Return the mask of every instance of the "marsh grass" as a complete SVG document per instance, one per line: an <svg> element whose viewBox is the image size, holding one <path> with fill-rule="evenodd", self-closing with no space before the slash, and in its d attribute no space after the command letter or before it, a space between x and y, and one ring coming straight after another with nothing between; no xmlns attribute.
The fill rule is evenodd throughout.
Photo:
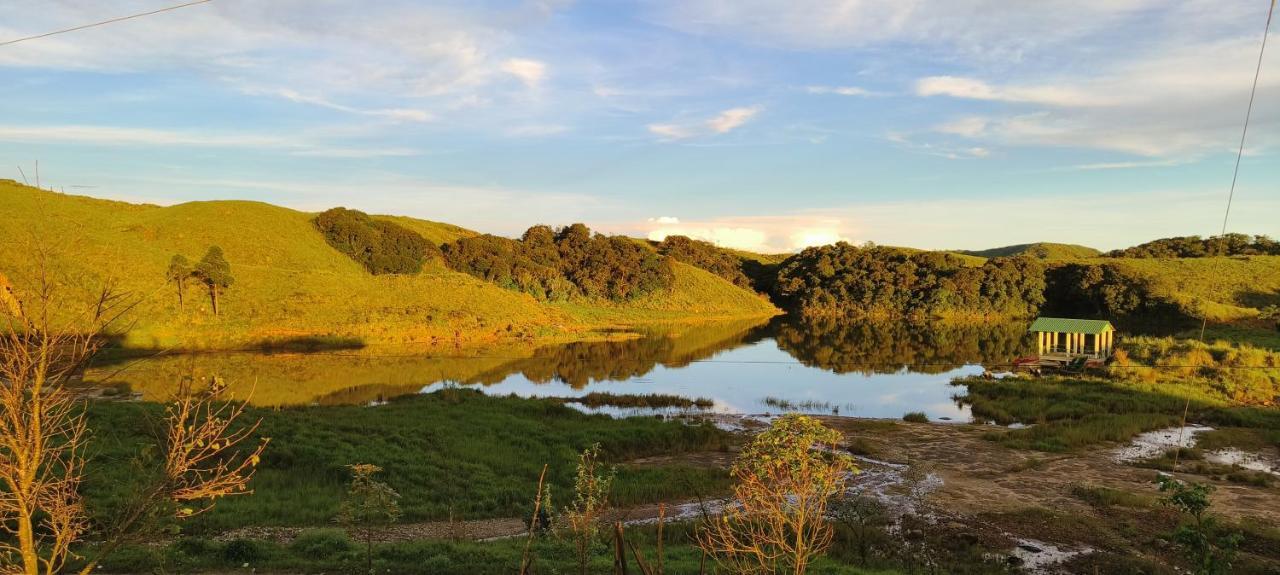
<svg viewBox="0 0 1280 575"><path fill-rule="evenodd" d="M1053 452L1068 451L1106 442L1123 442L1142 432L1178 425L1186 408L1189 422L1256 429L1261 433L1280 428L1280 409L1242 405L1231 401L1219 390L1202 382L1184 382L1160 384L1122 380L1051 377L1047 378L990 380L971 378L958 379L952 384L966 386L969 391L956 399L969 406L976 419L1004 425L1019 423L1036 425L1021 429L989 431L985 437L1013 447Z"/></svg>
<svg viewBox="0 0 1280 575"><path fill-rule="evenodd" d="M394 401L377 407L345 406L272 410L255 408L246 413L246 420L262 419L260 434L273 438L252 484L253 496L229 499L186 525L191 532L204 533L252 525L317 526L330 524L337 513L351 462L373 462L385 469L381 477L401 494L402 521L444 520L453 512L472 519L523 515L543 464L549 464L548 480L554 493L569 493L576 453L597 441L602 444L602 455L613 463L650 455L724 449L732 440L730 435L709 425L690 425L644 417L618 419L582 413L552 400L491 397L466 389L447 389L431 394ZM91 509L100 517L108 516L124 497L120 487L133 471L131 459L151 442L151 428L159 413L155 404L100 402L90 408L90 427L95 436L85 488ZM727 484L723 472L683 466L645 467L621 466L614 502L621 506L722 492Z"/></svg>

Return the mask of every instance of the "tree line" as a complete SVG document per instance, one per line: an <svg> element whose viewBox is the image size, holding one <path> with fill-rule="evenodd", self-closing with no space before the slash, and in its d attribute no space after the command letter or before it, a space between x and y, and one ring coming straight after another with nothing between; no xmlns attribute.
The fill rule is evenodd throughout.
<svg viewBox="0 0 1280 575"><path fill-rule="evenodd" d="M562 301L575 297L620 301L670 287L675 279L672 261L641 243L626 237L593 234L587 226L579 223L557 229L542 225L530 227L518 241L489 234L462 238L443 246L444 259L449 267L507 288L528 293L541 300Z"/></svg>
<svg viewBox="0 0 1280 575"><path fill-rule="evenodd" d="M1044 268L1030 257L994 258L979 267L967 267L963 259L952 254L867 245L860 248L844 241L831 245L808 248L784 261L778 273L773 291L775 301L786 309L808 317L858 317L862 318L913 317L1028 317L1036 314L1044 301Z"/></svg>
<svg viewBox="0 0 1280 575"><path fill-rule="evenodd" d="M1159 239L1128 248L1108 252L1105 256L1116 258L1188 258L1247 255L1280 255L1280 243L1265 235L1254 235L1231 233L1204 238L1195 235Z"/></svg>

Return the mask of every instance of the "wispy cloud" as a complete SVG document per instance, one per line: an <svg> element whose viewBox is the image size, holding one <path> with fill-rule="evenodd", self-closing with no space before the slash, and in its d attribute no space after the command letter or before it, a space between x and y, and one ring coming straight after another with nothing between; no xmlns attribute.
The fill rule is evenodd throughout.
<svg viewBox="0 0 1280 575"><path fill-rule="evenodd" d="M246 88L241 91L253 95L273 95L294 102L312 105L353 114L386 118L399 121L425 122L434 119L434 115L424 110L408 108L384 108L364 109L336 103L320 96L303 94L295 90L284 88L271 89L263 88Z"/></svg>
<svg viewBox="0 0 1280 575"><path fill-rule="evenodd" d="M267 149L278 150L297 156L357 158L389 157L419 155L418 151L409 148L353 147L330 146L298 136L285 136L259 133L161 130L157 129L88 125L66 125L22 126L0 125L0 141L21 142L59 143L114 147L121 146L176 146Z"/></svg>
<svg viewBox="0 0 1280 575"><path fill-rule="evenodd" d="M994 87L980 80L953 76L934 76L921 79L916 84L916 94L920 96L948 96L960 98L1008 102L1041 104L1053 106L1073 107L1114 105L1116 101L1113 95L1095 93L1067 86L1042 85Z"/></svg>
<svg viewBox="0 0 1280 575"><path fill-rule="evenodd" d="M850 240L847 236L848 231L841 219L812 215L793 215L789 216L761 216L727 217L684 221L677 217L667 216L651 218L642 223L624 226L626 232L640 234L651 240L660 241L671 235L682 235L716 244L720 246L766 253L777 253L795 251L806 247Z"/></svg>
<svg viewBox="0 0 1280 575"><path fill-rule="evenodd" d="M845 96L851 96L866 97L874 95L873 92L863 88L854 86L830 86L812 85L806 87L805 92L812 94L825 95L829 94Z"/></svg>
<svg viewBox="0 0 1280 575"><path fill-rule="evenodd" d="M746 124L763 111L763 106L738 107L727 109L706 120L680 123L654 123L647 126L648 132L668 140L676 140L716 134L726 134Z"/></svg>
<svg viewBox="0 0 1280 575"><path fill-rule="evenodd" d="M517 78L529 88L537 88L542 83L546 76L547 71L547 67L545 63L537 60L522 58L512 58L504 61L500 67L503 71Z"/></svg>

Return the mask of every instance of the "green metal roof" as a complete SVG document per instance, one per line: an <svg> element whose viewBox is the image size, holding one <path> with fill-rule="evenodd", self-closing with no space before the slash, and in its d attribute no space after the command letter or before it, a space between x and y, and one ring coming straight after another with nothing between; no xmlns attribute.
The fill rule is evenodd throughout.
<svg viewBox="0 0 1280 575"><path fill-rule="evenodd" d="M1046 317L1039 317L1031 325L1029 331L1034 332L1049 332L1072 333L1099 334L1109 330L1114 330L1109 321L1103 320L1092 320Z"/></svg>

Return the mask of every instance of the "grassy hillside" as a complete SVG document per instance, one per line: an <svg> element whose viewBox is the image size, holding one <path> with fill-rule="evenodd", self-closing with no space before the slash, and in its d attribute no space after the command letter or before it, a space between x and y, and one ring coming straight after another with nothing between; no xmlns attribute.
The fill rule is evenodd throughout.
<svg viewBox="0 0 1280 575"><path fill-rule="evenodd" d="M165 207L132 204L49 192L0 180L0 200L7 213L0 221L0 267L21 288L22 278L31 277L36 259L30 256L34 245L47 251L55 272L80 288L67 295L89 300L93 286L108 282L142 299L125 344L142 347L226 348L301 337L338 336L373 343L408 342L465 343L497 339L559 335L589 329L590 304L573 313L445 268L440 262L430 262L417 276L370 275L357 263L330 247L311 222L314 215L258 202L236 201L194 202ZM707 313L724 317L771 313L771 307L753 294L711 276L682 271L672 294L654 294L633 303L608 305L610 320L646 321ZM180 310L174 287L165 282L165 269L174 253L197 261L211 244L223 247L236 282L221 298L222 316L211 315L207 294L193 283L188 288L186 307ZM473 233L450 225L405 218L393 219L436 242Z"/></svg>
<svg viewBox="0 0 1280 575"><path fill-rule="evenodd" d="M1079 245L1043 242L1013 245L983 250L962 250L957 253L986 258L1026 255L1044 260L1072 260L1097 257L1101 255L1100 251L1090 247Z"/></svg>
<svg viewBox="0 0 1280 575"><path fill-rule="evenodd" d="M1191 317L1206 317L1213 322L1229 322L1256 318L1260 309L1269 305L1280 305L1280 256L1235 256L1229 257L1136 259L1124 258L1101 258L1087 261L1091 263L1109 263L1149 282L1151 292L1177 305Z"/></svg>

